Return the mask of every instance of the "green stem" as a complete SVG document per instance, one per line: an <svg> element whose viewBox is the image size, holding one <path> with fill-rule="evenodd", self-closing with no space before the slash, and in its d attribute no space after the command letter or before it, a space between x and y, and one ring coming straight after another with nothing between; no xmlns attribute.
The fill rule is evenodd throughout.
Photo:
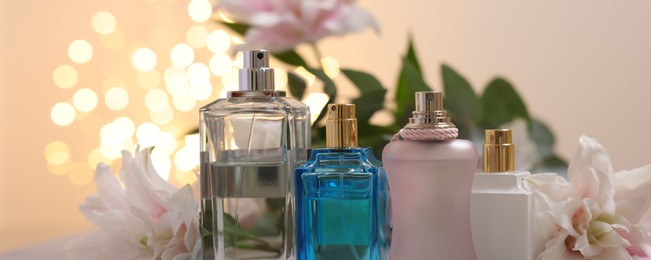
<svg viewBox="0 0 651 260"><path fill-rule="evenodd" d="M310 45L317 59L318 66L316 67L320 70L322 70L322 66L321 61L323 57L321 52L316 43L310 43Z"/></svg>

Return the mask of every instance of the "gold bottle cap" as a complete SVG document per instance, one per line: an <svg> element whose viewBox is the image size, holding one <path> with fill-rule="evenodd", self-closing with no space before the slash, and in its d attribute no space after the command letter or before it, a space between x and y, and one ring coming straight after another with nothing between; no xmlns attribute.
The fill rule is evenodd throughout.
<svg viewBox="0 0 651 260"><path fill-rule="evenodd" d="M485 130L485 143L483 146L483 172L512 172L515 170L514 161L514 146L512 142L512 132L508 129L492 129L488 130Z"/></svg>
<svg viewBox="0 0 651 260"><path fill-rule="evenodd" d="M326 146L330 148L336 148L357 147L358 145L357 120L355 116L355 104L328 104L328 111L326 123Z"/></svg>

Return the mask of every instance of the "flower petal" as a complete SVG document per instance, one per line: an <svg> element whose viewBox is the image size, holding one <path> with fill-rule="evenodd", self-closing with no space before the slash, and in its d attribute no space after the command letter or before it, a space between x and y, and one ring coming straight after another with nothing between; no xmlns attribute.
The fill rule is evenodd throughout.
<svg viewBox="0 0 651 260"><path fill-rule="evenodd" d="M605 205L614 210L614 202L612 202L613 193L611 176L612 172L612 166L610 160L604 147L595 140L586 136L581 136L579 142L579 148L573 157L569 165L568 172L568 178L574 189L581 198L594 198L601 205Z"/></svg>

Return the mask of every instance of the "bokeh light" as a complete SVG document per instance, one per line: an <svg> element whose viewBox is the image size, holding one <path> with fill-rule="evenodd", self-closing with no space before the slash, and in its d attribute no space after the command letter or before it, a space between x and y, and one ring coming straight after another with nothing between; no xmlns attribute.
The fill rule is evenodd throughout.
<svg viewBox="0 0 651 260"><path fill-rule="evenodd" d="M68 55L71 60L76 63L81 64L87 63L91 59L93 55L93 49L90 43L85 40L80 39L74 41L69 45L68 50Z"/></svg>
<svg viewBox="0 0 651 260"><path fill-rule="evenodd" d="M108 90L105 95L105 103L109 109L114 110L121 110L125 108L128 104L129 102L129 95L127 91L123 88L119 87L113 87Z"/></svg>
<svg viewBox="0 0 651 260"><path fill-rule="evenodd" d="M46 147L44 151L44 155L48 163L55 165L59 165L64 163L70 159L70 150L67 144L61 141L54 141L49 143Z"/></svg>
<svg viewBox="0 0 651 260"><path fill-rule="evenodd" d="M186 41L191 47L199 49L199 48L203 48L206 46L207 38L209 34L209 32L207 28L201 25L195 25L191 27L190 27L186 33Z"/></svg>
<svg viewBox="0 0 651 260"><path fill-rule="evenodd" d="M153 122L159 125L166 125L170 123L173 120L174 116L174 110L172 106L167 106L164 110L160 111L150 111L150 117L152 121Z"/></svg>
<svg viewBox="0 0 651 260"><path fill-rule="evenodd" d="M330 78L334 78L339 75L340 69L340 65L338 61L335 58L331 57L325 57L321 59L321 63L323 67L325 74Z"/></svg>
<svg viewBox="0 0 651 260"><path fill-rule="evenodd" d="M158 125L150 122L146 122L139 125L136 130L136 136L139 144L143 147L153 146L156 145L159 140L161 135L161 131Z"/></svg>
<svg viewBox="0 0 651 260"><path fill-rule="evenodd" d="M206 42L207 40L207 46L210 51L214 53L223 53L227 51L230 47L231 42L231 38L230 36L226 31L217 29L211 32L208 36Z"/></svg>
<svg viewBox="0 0 651 260"><path fill-rule="evenodd" d="M169 106L169 99L167 93L161 89L150 89L145 96L145 104L150 111L158 112L162 111L167 107Z"/></svg>
<svg viewBox="0 0 651 260"><path fill-rule="evenodd" d="M189 87L189 95L193 98L198 101L206 100L207 99L211 96L213 87L212 86L209 80L196 80L191 83Z"/></svg>
<svg viewBox="0 0 651 260"><path fill-rule="evenodd" d="M117 23L115 17L110 13L105 11L101 11L93 15L91 24L95 32L101 35L108 35L114 32L116 28Z"/></svg>
<svg viewBox="0 0 651 260"><path fill-rule="evenodd" d="M212 6L210 2L206 0L191 0L189 4L188 5L188 13L191 19L196 22L201 23L206 21L211 17L212 13Z"/></svg>
<svg viewBox="0 0 651 260"><path fill-rule="evenodd" d="M102 45L108 49L111 50L116 50L120 48L125 44L126 38L125 33L121 30L116 28L113 32L107 35L102 35L101 40Z"/></svg>
<svg viewBox="0 0 651 260"><path fill-rule="evenodd" d="M70 88L76 84L78 79L78 74L76 70L72 66L66 65L61 65L56 68L53 73L53 80L56 85L61 88L65 89Z"/></svg>
<svg viewBox="0 0 651 260"><path fill-rule="evenodd" d="M87 156L87 163L90 168L94 170L95 170L98 164L105 161L107 159L102 156L102 155L99 148L94 148Z"/></svg>
<svg viewBox="0 0 651 260"><path fill-rule="evenodd" d="M198 80L209 80L211 75L210 71L206 65L202 63L194 63L187 68L186 76L190 82L191 82Z"/></svg>
<svg viewBox="0 0 651 260"><path fill-rule="evenodd" d="M196 100L190 96L188 92L178 95L174 95L172 101L173 104L176 109L183 112L187 112L193 109L196 104Z"/></svg>
<svg viewBox="0 0 651 260"><path fill-rule="evenodd" d="M324 93L312 92L310 92L303 101L306 105L307 104L310 109L311 115L311 120L312 124L314 124L319 115L320 111L327 105L329 99L328 95Z"/></svg>
<svg viewBox="0 0 651 260"><path fill-rule="evenodd" d="M148 48L138 48L133 54L132 59L132 63L135 68L139 71L145 72L154 69L157 63L157 58L156 53L152 50Z"/></svg>
<svg viewBox="0 0 651 260"><path fill-rule="evenodd" d="M181 68L185 68L189 66L194 60L195 56L194 51L190 45L181 43L174 46L170 53L171 62L176 66Z"/></svg>
<svg viewBox="0 0 651 260"><path fill-rule="evenodd" d="M168 180L169 180L169 175L171 170L172 164L170 157L162 151L161 151L157 149L153 149L150 157L152 161L154 167L156 171L163 179Z"/></svg>
<svg viewBox="0 0 651 260"><path fill-rule="evenodd" d="M54 164L48 163L47 166L48 170L54 175L63 175L67 174L70 170L72 165L72 161L69 157L66 161L60 164Z"/></svg>
<svg viewBox="0 0 651 260"><path fill-rule="evenodd" d="M76 113L74 107L70 104L65 102L61 102L56 104L52 107L50 115L53 122L57 125L62 126L66 126L70 124L74 121L76 117Z"/></svg>
<svg viewBox="0 0 651 260"><path fill-rule="evenodd" d="M216 76L223 76L230 72L233 69L232 66L231 58L227 55L222 53L217 53L219 54L215 54L210 58L209 63L209 67L211 72Z"/></svg>
<svg viewBox="0 0 651 260"><path fill-rule="evenodd" d="M96 93L92 90L88 88L81 88L74 93L73 98L73 104L79 111L84 112L90 112L96 108L98 102L98 98Z"/></svg>

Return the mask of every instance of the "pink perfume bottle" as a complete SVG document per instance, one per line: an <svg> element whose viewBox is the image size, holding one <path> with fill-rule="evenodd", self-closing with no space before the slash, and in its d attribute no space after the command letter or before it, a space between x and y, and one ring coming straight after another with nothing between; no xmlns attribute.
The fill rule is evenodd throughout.
<svg viewBox="0 0 651 260"><path fill-rule="evenodd" d="M383 150L383 161L387 174L391 191L393 228L389 259L395 260L416 259L450 259L459 260L476 259L471 233L470 220L470 203L471 189L478 159L475 144L466 140L456 139L458 130L450 121L443 107L442 92L436 91L416 92L416 108L408 123Z"/></svg>

